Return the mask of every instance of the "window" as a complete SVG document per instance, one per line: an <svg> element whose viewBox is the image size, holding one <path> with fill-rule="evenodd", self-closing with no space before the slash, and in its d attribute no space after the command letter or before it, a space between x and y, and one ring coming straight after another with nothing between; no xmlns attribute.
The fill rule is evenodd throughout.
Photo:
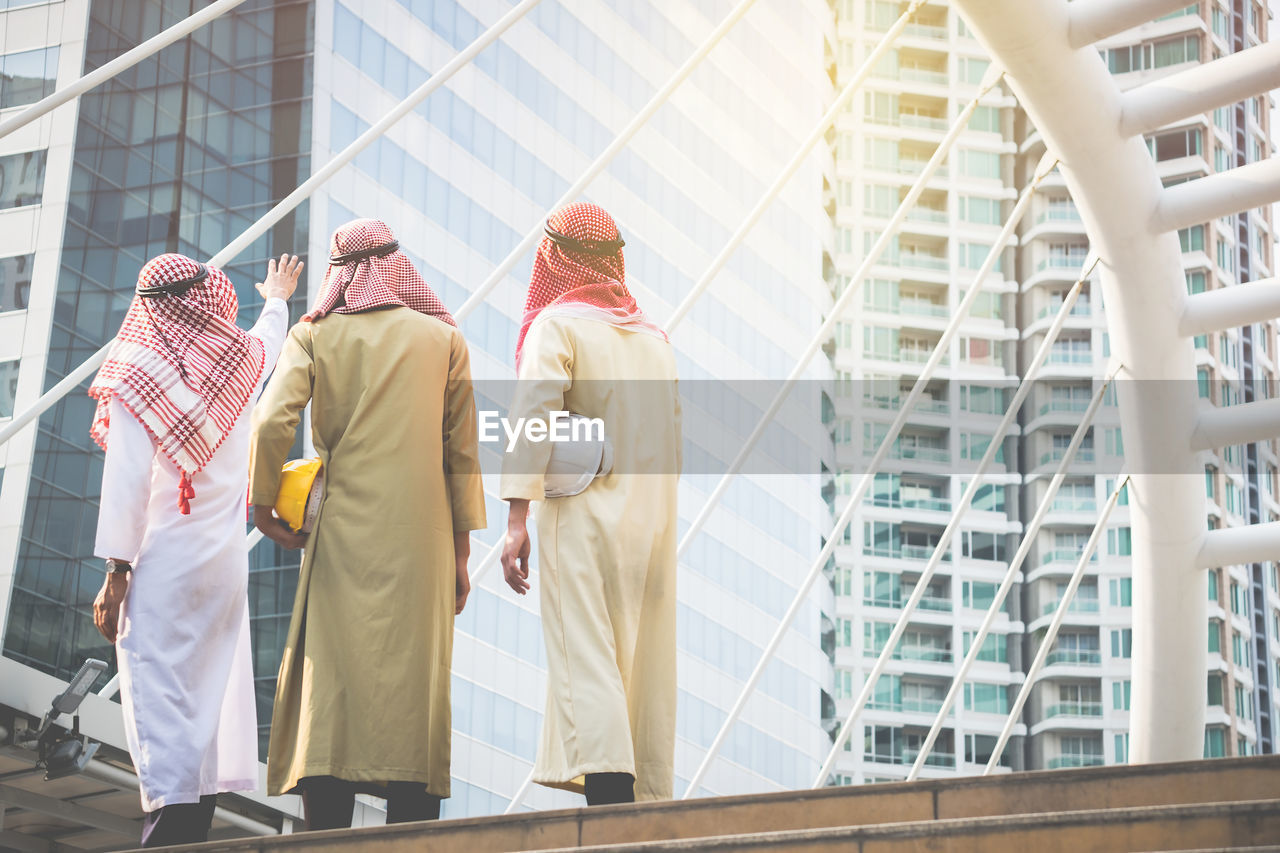
<svg viewBox="0 0 1280 853"><path fill-rule="evenodd" d="M836 638L837 646L847 648L853 646L853 621L849 619L838 617L836 621Z"/></svg>
<svg viewBox="0 0 1280 853"><path fill-rule="evenodd" d="M1131 556L1132 543L1131 528L1126 527L1108 529L1108 553L1118 556Z"/></svg>
<svg viewBox="0 0 1280 853"><path fill-rule="evenodd" d="M1124 456L1124 451L1121 430L1118 428L1111 428L1104 431L1104 435L1105 451L1108 456L1119 458Z"/></svg>
<svg viewBox="0 0 1280 853"><path fill-rule="evenodd" d="M1208 642L1208 651L1211 653L1221 653L1221 631L1222 621L1215 619L1209 619Z"/></svg>
<svg viewBox="0 0 1280 853"><path fill-rule="evenodd" d="M1185 275L1187 285L1188 295L1202 293L1206 290L1206 276L1204 272L1187 272Z"/></svg>
<svg viewBox="0 0 1280 853"><path fill-rule="evenodd" d="M55 89L59 48L52 46L43 48L0 56L0 109L32 104L53 93Z"/></svg>
<svg viewBox="0 0 1280 853"><path fill-rule="evenodd" d="M1110 606L1129 607L1132 605L1132 578L1114 578L1109 580L1110 598Z"/></svg>
<svg viewBox="0 0 1280 853"><path fill-rule="evenodd" d="M975 85L979 85L991 62L982 59L962 57L959 61L959 76L964 82Z"/></svg>
<svg viewBox="0 0 1280 853"><path fill-rule="evenodd" d="M16 360L0 362L0 418L11 418L14 412L20 361Z"/></svg>
<svg viewBox="0 0 1280 853"><path fill-rule="evenodd" d="M977 661L1007 663L1007 636L1003 634L996 634L988 633L976 658ZM964 655L969 653L976 632L964 631L963 636Z"/></svg>
<svg viewBox="0 0 1280 853"><path fill-rule="evenodd" d="M0 156L0 210L30 205L39 203L42 195L47 155L46 151L42 150L4 156Z"/></svg>
<svg viewBox="0 0 1280 853"><path fill-rule="evenodd" d="M958 152L961 174L967 177L991 179L1000 179L1001 175L1000 155L996 153L963 149Z"/></svg>
<svg viewBox="0 0 1280 853"><path fill-rule="evenodd" d="M32 277L31 273L34 255L25 255L5 258L0 258L0 312L25 309L30 295Z"/></svg>
<svg viewBox="0 0 1280 853"><path fill-rule="evenodd" d="M1007 409L1005 389L979 385L963 385L960 390L961 396L961 408L967 411L983 414L1003 415Z"/></svg>
<svg viewBox="0 0 1280 853"><path fill-rule="evenodd" d="M1210 706L1223 706L1223 676L1219 673L1212 673L1207 676L1207 694L1208 698L1207 703Z"/></svg>
<svg viewBox="0 0 1280 853"><path fill-rule="evenodd" d="M1132 654L1132 633L1131 629L1121 629L1110 631L1111 649L1111 658L1130 658Z"/></svg>
<svg viewBox="0 0 1280 853"><path fill-rule="evenodd" d="M1234 696L1235 700L1234 711L1235 715L1240 718L1246 720L1253 720L1253 696L1251 692L1245 690L1242 685L1236 684L1234 691Z"/></svg>
<svg viewBox="0 0 1280 853"><path fill-rule="evenodd" d="M1129 744L1129 733L1114 734L1115 761L1119 764L1127 763L1127 756Z"/></svg>
<svg viewBox="0 0 1280 853"><path fill-rule="evenodd" d="M980 560L1000 561L1006 559L1005 539L1004 535L979 531L963 531L962 536L962 553L964 557ZM975 588L986 586L990 586L994 592L995 584L990 585L975 583ZM988 605L982 605L983 610ZM966 606L980 606L975 604Z"/></svg>
<svg viewBox="0 0 1280 853"><path fill-rule="evenodd" d="M1205 734L1204 757L1208 758L1225 757L1225 729L1221 727L1213 726L1211 727L1206 727Z"/></svg>
<svg viewBox="0 0 1280 853"><path fill-rule="evenodd" d="M1243 667L1250 667L1251 655L1250 645L1241 633L1233 633L1232 638L1232 652L1233 662L1237 665Z"/></svg>
<svg viewBox="0 0 1280 853"><path fill-rule="evenodd" d="M978 224L995 225L1002 224L1000 200L968 196L960 196L958 200L959 218L964 221Z"/></svg>
<svg viewBox="0 0 1280 853"><path fill-rule="evenodd" d="M970 130L985 132L1001 133L999 108L984 106L979 106L974 110L968 126Z"/></svg>
<svg viewBox="0 0 1280 853"><path fill-rule="evenodd" d="M981 460L992 440L992 436L983 434L962 432L960 436L961 459ZM995 455L994 462L1004 464L1004 448L1003 441Z"/></svg>
<svg viewBox="0 0 1280 853"><path fill-rule="evenodd" d="M1007 686L1002 684L966 683L964 689L965 709L983 713L1002 714L1008 713Z"/></svg>
<svg viewBox="0 0 1280 853"><path fill-rule="evenodd" d="M834 698L838 699L848 699L853 697L853 682L851 670L841 670L837 669L835 673L834 684Z"/></svg>
<svg viewBox="0 0 1280 853"><path fill-rule="evenodd" d="M971 764L985 765L989 763L993 752L997 744L998 738L992 735L972 734L965 734L965 761ZM1003 766L1012 766L1007 750L998 763Z"/></svg>
<svg viewBox="0 0 1280 853"><path fill-rule="evenodd" d="M864 211L869 214L873 214L888 217L892 215L899 205L899 189L895 186L887 186L875 184L869 184L864 186Z"/></svg>
<svg viewBox="0 0 1280 853"><path fill-rule="evenodd" d="M1217 603L1219 599L1219 569L1213 569L1208 571L1208 600L1213 603Z"/></svg>
<svg viewBox="0 0 1280 853"><path fill-rule="evenodd" d="M1182 252L1185 253L1204 250L1204 225L1198 225L1185 229L1179 229L1178 234Z"/></svg>
<svg viewBox="0 0 1280 853"><path fill-rule="evenodd" d="M1130 710L1131 686L1131 682L1127 680L1113 682L1112 686L1113 690L1113 710L1126 711Z"/></svg>
<svg viewBox="0 0 1280 853"><path fill-rule="evenodd" d="M1147 140L1147 146L1157 161L1163 161L1202 154L1202 134L1200 128L1194 128L1157 135ZM1200 237L1203 242L1203 230ZM1184 252L1189 250L1184 248Z"/></svg>

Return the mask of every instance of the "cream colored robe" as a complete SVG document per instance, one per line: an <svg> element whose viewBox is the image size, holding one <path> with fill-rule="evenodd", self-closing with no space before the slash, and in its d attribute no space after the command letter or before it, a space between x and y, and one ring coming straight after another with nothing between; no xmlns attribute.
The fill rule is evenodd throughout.
<svg viewBox="0 0 1280 853"><path fill-rule="evenodd" d="M281 466L291 448L302 409L311 401L312 437L326 473L325 497L302 562L294 608L278 680L268 758L268 792L273 795L291 790L302 776L327 775L375 786L391 781L424 782L431 794L447 798L450 788L450 681L455 591L453 532L484 528L485 517L468 349L458 329L407 307L327 317L293 326L275 372L254 412L249 496L254 505L274 505Z"/></svg>
<svg viewBox="0 0 1280 853"><path fill-rule="evenodd" d="M613 472L596 480L580 495L546 500L537 507L538 554L531 582L540 586L541 615L548 656L548 697L534 778L535 782L581 792L584 773L623 772L634 774L639 801L672 798L676 703L676 602L677 484L681 457L680 416L673 349L662 339L590 319L542 315L532 326L525 341L519 386L508 417L546 417L557 410L601 418L614 449ZM521 440L504 462L500 497L543 500L542 480L552 445Z"/></svg>

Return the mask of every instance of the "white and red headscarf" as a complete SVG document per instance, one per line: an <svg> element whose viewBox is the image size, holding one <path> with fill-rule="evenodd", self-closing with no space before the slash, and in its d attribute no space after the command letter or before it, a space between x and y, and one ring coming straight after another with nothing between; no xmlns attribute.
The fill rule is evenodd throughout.
<svg viewBox="0 0 1280 853"><path fill-rule="evenodd" d="M610 323L631 330L668 338L661 328L648 321L625 285L625 266L620 232L611 216L598 205L581 202L565 206L551 215L546 222L547 230L569 240L558 240L549 235L542 240L535 258L516 347L516 366L518 371L525 338L534 320L541 314L584 317Z"/></svg>
<svg viewBox="0 0 1280 853"><path fill-rule="evenodd" d="M456 321L400 248L391 231L385 223L371 219L357 219L338 228L331 239L330 260L320 298L313 310L302 318L304 322L316 322L329 313L355 313L395 306L408 307L456 326Z"/></svg>
<svg viewBox="0 0 1280 853"><path fill-rule="evenodd" d="M90 435L105 450L108 442L110 401L114 396L144 426L159 449L181 472L178 506L180 513L190 514L190 500L196 495L190 479L208 464L248 403L264 368L264 343L235 325L239 303L233 285L223 272L179 254L164 254L150 260L140 271L135 294L118 335L88 392L98 400Z"/></svg>

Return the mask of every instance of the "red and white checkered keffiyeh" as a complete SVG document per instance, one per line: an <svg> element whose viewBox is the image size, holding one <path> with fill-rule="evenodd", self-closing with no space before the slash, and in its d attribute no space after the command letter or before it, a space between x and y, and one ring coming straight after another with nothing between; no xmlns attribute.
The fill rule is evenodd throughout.
<svg viewBox="0 0 1280 853"><path fill-rule="evenodd" d="M625 266L622 248L606 255L588 253L563 246L545 236L537 250L527 294L522 322L516 346L516 366L518 372L525 338L535 319L543 313L591 318L633 330L667 338L661 328L648 321L625 285ZM551 215L547 222L549 228L567 237L586 242L607 242L620 240L620 233L612 217L596 204L580 202L565 206Z"/></svg>
<svg viewBox="0 0 1280 853"><path fill-rule="evenodd" d="M321 296L313 310L302 318L304 322L316 322L329 313L356 313L393 306L408 307L456 326L455 320L403 251L396 250L382 256L370 256L341 263L331 263L326 271ZM341 226L333 235L330 245L330 259L392 244L395 239L389 227L381 221L370 219L358 219Z"/></svg>
<svg viewBox="0 0 1280 853"><path fill-rule="evenodd" d="M88 392L98 400L90 435L105 450L108 442L110 401L114 396L143 425L161 452L181 471L178 511L188 515L195 492L190 479L207 465L244 410L264 369L265 345L235 325L239 303L233 285L221 270L207 266L207 277L184 292L149 298L135 294L116 339ZM203 265L181 254L164 254L150 260L142 269L137 282L140 291L198 276Z"/></svg>

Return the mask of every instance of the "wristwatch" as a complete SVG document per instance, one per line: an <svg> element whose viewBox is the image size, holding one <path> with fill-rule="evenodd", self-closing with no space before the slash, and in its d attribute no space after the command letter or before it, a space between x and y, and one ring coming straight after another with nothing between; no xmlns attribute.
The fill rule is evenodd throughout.
<svg viewBox="0 0 1280 853"><path fill-rule="evenodd" d="M108 558L106 562L108 574L127 574L131 572L131 564L125 561Z"/></svg>

